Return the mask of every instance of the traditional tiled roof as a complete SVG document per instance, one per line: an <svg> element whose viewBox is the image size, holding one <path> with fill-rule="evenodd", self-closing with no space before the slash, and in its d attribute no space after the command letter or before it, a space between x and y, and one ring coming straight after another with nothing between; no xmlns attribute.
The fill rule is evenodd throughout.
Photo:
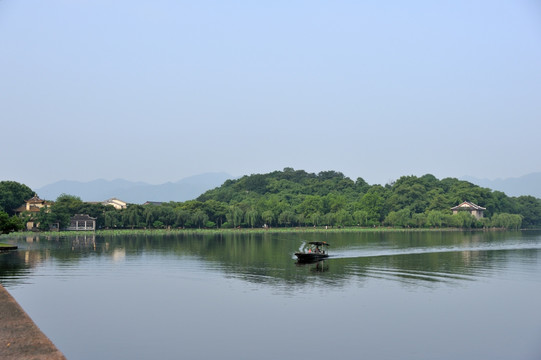
<svg viewBox="0 0 541 360"><path fill-rule="evenodd" d="M71 220L78 221L89 221L96 220L96 218L91 217L87 214L75 214L71 219Z"/></svg>
<svg viewBox="0 0 541 360"><path fill-rule="evenodd" d="M152 205L157 206L162 205L162 202L151 201L147 201L142 205Z"/></svg>
<svg viewBox="0 0 541 360"><path fill-rule="evenodd" d="M464 202L454 207L450 209L452 210L486 210L486 208L480 206L468 201L464 201Z"/></svg>
<svg viewBox="0 0 541 360"><path fill-rule="evenodd" d="M52 202L40 199L37 195L34 195L33 197L25 201L25 204L13 210L17 213L28 212L39 212L41 207L46 206L52 205L54 203Z"/></svg>
<svg viewBox="0 0 541 360"><path fill-rule="evenodd" d="M26 211L26 205L22 205L17 208L13 210L15 211L14 212L18 213Z"/></svg>
<svg viewBox="0 0 541 360"><path fill-rule="evenodd" d="M30 199L25 201L28 203L44 203L45 201L41 199L36 195L38 194L36 194Z"/></svg>

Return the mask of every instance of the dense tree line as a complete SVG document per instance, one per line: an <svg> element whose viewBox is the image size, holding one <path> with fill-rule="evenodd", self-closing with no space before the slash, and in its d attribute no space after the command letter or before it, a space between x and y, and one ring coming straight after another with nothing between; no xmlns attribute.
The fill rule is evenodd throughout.
<svg viewBox="0 0 541 360"><path fill-rule="evenodd" d="M16 216L15 215L15 209L24 204L24 201L32 197L34 193L28 186L12 181L0 181L0 234L21 230L24 228L24 220Z"/></svg>
<svg viewBox="0 0 541 360"><path fill-rule="evenodd" d="M127 209L117 210L110 206L82 202L77 196L62 194L47 212L44 208L38 216L42 228L57 222L61 228L68 226L70 216L79 213L96 217L98 228L218 228L255 227L350 226L374 227L379 226L426 228L457 227L464 228L498 227L503 228L528 228L541 226L541 200L531 196L509 197L500 191L495 191L453 178L438 179L429 174L420 177L412 176L403 176L395 182L384 186L367 184L361 177L354 181L339 172L326 171L316 174L289 168L267 174L248 175L239 179L226 181L222 186L204 193L195 200L183 202L170 202L159 205L145 205L129 204ZM453 215L450 209L464 201L470 201L486 208L485 217L478 220L465 211Z"/></svg>

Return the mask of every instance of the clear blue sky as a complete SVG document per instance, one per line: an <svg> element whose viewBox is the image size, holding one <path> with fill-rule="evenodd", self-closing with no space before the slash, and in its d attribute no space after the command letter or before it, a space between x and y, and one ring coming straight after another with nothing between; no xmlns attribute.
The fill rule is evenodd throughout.
<svg viewBox="0 0 541 360"><path fill-rule="evenodd" d="M0 0L0 107L1 127L0 180L15 180L36 188L63 179L84 181L121 178L157 184L207 172L226 172L234 176L280 170L287 166L312 172L335 169L354 179L361 177L371 184L388 182L404 175L433 174L439 178L469 175L481 178L514 177L541 170L541 2L537 0L347 1L211 1L65 0L31 1Z"/></svg>

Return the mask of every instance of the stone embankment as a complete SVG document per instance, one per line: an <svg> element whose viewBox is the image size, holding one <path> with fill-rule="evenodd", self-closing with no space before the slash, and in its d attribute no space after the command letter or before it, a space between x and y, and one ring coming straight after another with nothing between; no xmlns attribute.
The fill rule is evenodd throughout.
<svg viewBox="0 0 541 360"><path fill-rule="evenodd" d="M0 359L5 360L19 360L23 359L48 360L67 359L47 337L41 331L15 300L1 284L0 286Z"/></svg>

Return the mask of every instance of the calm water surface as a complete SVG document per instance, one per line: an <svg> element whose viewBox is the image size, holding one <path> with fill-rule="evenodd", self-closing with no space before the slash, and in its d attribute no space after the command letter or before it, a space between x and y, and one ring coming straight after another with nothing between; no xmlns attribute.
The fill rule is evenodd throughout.
<svg viewBox="0 0 541 360"><path fill-rule="evenodd" d="M0 255L0 281L40 327L69 359L276 359L490 359L541 360L541 232L525 232L455 232L280 234L181 236L132 236L7 239L19 245L19 251ZM318 264L298 265L292 255L303 243L317 240L329 241L332 258Z"/></svg>

